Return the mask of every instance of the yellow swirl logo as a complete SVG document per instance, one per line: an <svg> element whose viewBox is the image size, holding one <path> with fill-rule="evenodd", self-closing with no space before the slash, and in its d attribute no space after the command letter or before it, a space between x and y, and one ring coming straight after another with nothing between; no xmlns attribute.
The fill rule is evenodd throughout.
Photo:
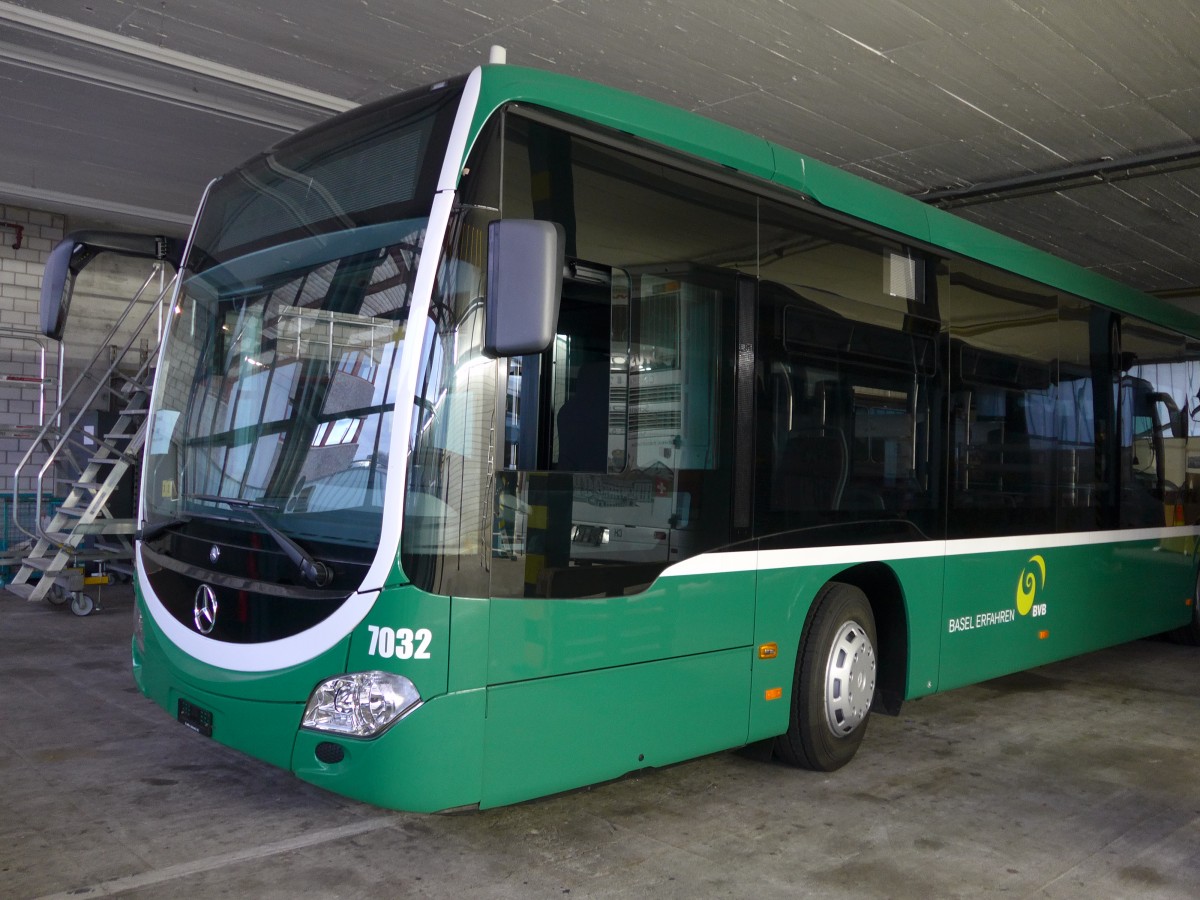
<svg viewBox="0 0 1200 900"><path fill-rule="evenodd" d="M1023 616L1028 615L1033 608L1038 590L1044 588L1046 576L1046 566L1044 558L1040 555L1034 555L1028 561L1019 578L1016 590L1016 603L1017 611ZM1031 568L1030 564L1035 565L1036 569Z"/></svg>

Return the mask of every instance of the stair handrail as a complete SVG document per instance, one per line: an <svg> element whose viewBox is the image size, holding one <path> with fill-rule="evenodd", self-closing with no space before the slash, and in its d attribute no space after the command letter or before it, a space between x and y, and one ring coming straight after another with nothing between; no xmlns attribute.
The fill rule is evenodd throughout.
<svg viewBox="0 0 1200 900"><path fill-rule="evenodd" d="M10 429L4 428L5 437L23 438L47 426L47 385L52 382L48 374L47 358L51 344L55 347L54 404L53 411L54 423L61 424L64 366L66 347L62 340L52 340L37 329L5 323L0 325L0 337L14 341L36 344L37 376L6 374L0 377L0 383L16 385L17 389L37 386L37 425L15 425ZM13 474L14 499L11 505L10 515L15 525L21 529L20 520L19 483Z"/></svg>
<svg viewBox="0 0 1200 900"><path fill-rule="evenodd" d="M161 285L165 270L165 262L155 261L146 279L100 343L96 353L62 397L60 404L74 401L75 394L92 375L92 369L106 352L111 353L112 358L103 375L96 379L96 384L68 426L60 428L60 433L35 479L35 513L33 524L35 531L30 531L17 520L20 474L32 459L38 446L48 435L51 429L49 423L43 426L13 471L13 521L18 530L33 539L43 539L52 544L57 544L42 527L42 490L46 474L53 465L84 417L91 411L91 405L101 391L109 387L109 380L153 316L159 314L155 346L150 352L155 353L160 342L163 318L160 312L164 303L172 294L179 277L178 271L149 304L143 318L133 329L126 343L119 351L112 353L111 346L114 338L153 281L158 278Z"/></svg>
<svg viewBox="0 0 1200 900"><path fill-rule="evenodd" d="M46 424L46 385L50 380L47 375L47 358L49 345L53 343L57 348L56 373L54 379L56 412L61 409L65 351L65 344L61 341L52 341L37 329L0 323L0 337L38 344L38 377L5 375L0 379L5 383L23 385L36 384L38 388L38 422L36 427L40 428Z"/></svg>

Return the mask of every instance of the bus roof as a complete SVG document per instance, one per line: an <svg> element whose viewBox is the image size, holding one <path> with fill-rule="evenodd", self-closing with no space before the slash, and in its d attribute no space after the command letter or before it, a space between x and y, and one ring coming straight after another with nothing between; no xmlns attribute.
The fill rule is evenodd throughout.
<svg viewBox="0 0 1200 900"><path fill-rule="evenodd" d="M633 94L556 73L508 65L480 66L480 98L467 142L468 152L487 119L505 103L522 102L565 113L798 192L824 207L946 251L1014 272L1052 287L1093 300L1121 312L1144 318L1194 337L1200 337L1200 316L964 219L794 151L696 114Z"/></svg>

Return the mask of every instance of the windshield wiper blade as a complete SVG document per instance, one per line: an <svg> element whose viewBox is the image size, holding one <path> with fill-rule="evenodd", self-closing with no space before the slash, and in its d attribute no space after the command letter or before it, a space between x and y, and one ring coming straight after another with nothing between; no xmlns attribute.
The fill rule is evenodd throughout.
<svg viewBox="0 0 1200 900"><path fill-rule="evenodd" d="M258 509L278 512L278 506L258 501L210 495L191 494L189 499L223 504L233 508L242 508L272 537L300 572L305 579L317 587L325 587L332 581L333 573L329 566L315 558L291 538L259 514Z"/></svg>
<svg viewBox="0 0 1200 900"><path fill-rule="evenodd" d="M196 500L209 503L217 503L237 508L258 509L277 512L279 508L277 504L271 504L263 501L209 494L194 494L190 493L186 495L186 500Z"/></svg>
<svg viewBox="0 0 1200 900"><path fill-rule="evenodd" d="M156 539L166 531L180 526L189 524L196 519L212 520L226 522L231 520L227 517L209 512L192 511L186 514L178 514L168 519L145 526L134 534L134 540L148 541Z"/></svg>

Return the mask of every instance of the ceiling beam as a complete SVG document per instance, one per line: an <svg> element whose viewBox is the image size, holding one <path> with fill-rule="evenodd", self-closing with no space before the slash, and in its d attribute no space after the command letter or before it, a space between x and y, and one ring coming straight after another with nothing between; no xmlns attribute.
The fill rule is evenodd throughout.
<svg viewBox="0 0 1200 900"><path fill-rule="evenodd" d="M0 204L50 210L67 215L76 215L116 224L129 224L144 227L151 225L160 228L165 228L174 235L185 234L192 221L192 216L117 202L110 199L100 199L4 182L0 182Z"/></svg>
<svg viewBox="0 0 1200 900"><path fill-rule="evenodd" d="M0 2L0 21L25 32L102 51L117 59L135 60L175 72L200 76L213 82L239 88L326 114L346 111L359 105L353 101L323 93L240 69L213 62L55 16L42 13L7 2ZM60 61L58 71L62 74L66 61ZM148 90L153 86L149 79L143 79Z"/></svg>
<svg viewBox="0 0 1200 900"><path fill-rule="evenodd" d="M910 195L929 204L948 209L1012 199L1156 175L1163 175L1200 166L1200 144L1189 145L1119 158L1105 158L1087 163L1068 166L1042 172L974 184L966 187L930 190Z"/></svg>
<svg viewBox="0 0 1200 900"><path fill-rule="evenodd" d="M116 90L221 117L273 129L283 134L290 134L313 123L313 118L267 107L260 103L244 103L224 94L202 92L139 73L122 72L112 67L87 63L60 55L26 48L0 40L0 60L28 69L111 90Z"/></svg>

